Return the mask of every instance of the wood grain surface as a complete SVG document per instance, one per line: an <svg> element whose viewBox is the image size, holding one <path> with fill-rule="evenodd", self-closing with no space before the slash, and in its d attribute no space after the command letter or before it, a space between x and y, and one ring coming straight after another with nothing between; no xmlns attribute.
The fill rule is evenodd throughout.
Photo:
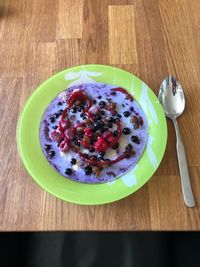
<svg viewBox="0 0 200 267"><path fill-rule="evenodd" d="M0 150L0 231L85 230L200 230L200 100L200 0L194 0L61 0L57 1L21 0L0 0ZM178 78L183 86L186 98L186 111L178 120L186 150L193 189L196 201L196 208L187 208L184 204L181 189L175 145L175 134L172 123L168 121L168 142L165 155L160 166L150 181L134 194L120 201L111 204L99 206L82 206L68 203L58 199L41 189L26 172L17 152L16 139L16 127L19 114L29 96L42 81L59 71L72 66L86 63L100 63L119 67L135 74L149 85L157 95L160 84L164 77L170 74Z"/></svg>

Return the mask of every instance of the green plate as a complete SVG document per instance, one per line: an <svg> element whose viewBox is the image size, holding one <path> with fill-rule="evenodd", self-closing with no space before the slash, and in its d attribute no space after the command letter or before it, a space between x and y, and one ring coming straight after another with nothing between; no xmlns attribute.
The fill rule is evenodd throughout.
<svg viewBox="0 0 200 267"><path fill-rule="evenodd" d="M165 116L162 108L157 98L150 88L143 82L132 74L122 70L108 66L100 65L85 65L75 67L62 71L50 78L38 87L27 102L20 116L17 131L17 135L18 149L22 160L29 173L38 184L47 191L57 197L64 200L75 203L89 205L95 205L109 203L123 198L133 193L146 183L150 178L158 167L165 151L167 139L167 129ZM110 183L98 184L86 184L75 182L60 175L48 162L41 150L39 138L39 127L42 115L48 105L57 95L60 92L71 86L83 83L90 83L93 82L100 82L120 86L128 90L140 104L146 115L148 120L148 127L149 135L146 148L142 156L135 167L120 178Z"/></svg>

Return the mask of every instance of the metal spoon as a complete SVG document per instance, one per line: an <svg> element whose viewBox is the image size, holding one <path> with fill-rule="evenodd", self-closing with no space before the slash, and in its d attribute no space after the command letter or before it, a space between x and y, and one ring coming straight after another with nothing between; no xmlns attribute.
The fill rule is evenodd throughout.
<svg viewBox="0 0 200 267"><path fill-rule="evenodd" d="M181 180L182 190L184 199L186 206L190 207L194 207L195 203L193 193L191 187L187 163L184 146L183 145L177 121L177 117L183 113L185 106L185 99L183 91L181 86L179 82L173 77L169 76L161 84L158 96L160 102L164 108L165 114L168 118L172 120L175 128L177 141L176 147L177 149L178 160Z"/></svg>

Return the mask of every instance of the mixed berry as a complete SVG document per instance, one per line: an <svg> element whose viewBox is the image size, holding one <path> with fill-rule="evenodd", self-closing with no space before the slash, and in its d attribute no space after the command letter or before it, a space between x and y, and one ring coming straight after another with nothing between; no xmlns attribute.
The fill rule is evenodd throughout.
<svg viewBox="0 0 200 267"><path fill-rule="evenodd" d="M49 122L51 126L51 130L49 133L50 139L57 144L57 146L61 152L66 153L74 152L77 156L71 158L69 166L66 166L65 173L68 176L72 175L75 171L72 167L77 164L77 159L81 160L81 166L84 170L85 175L90 176L88 175L94 174L97 178L102 170L123 160L123 159L132 157L135 153L131 142L137 145L140 144L140 139L137 135L132 135L134 130L138 129L143 125L143 121L142 117L133 113L134 109L125 110L122 114L119 114L118 108L118 104L114 102L111 98L104 98L103 100L101 95L97 95L96 99L92 99L85 91L80 88L66 94L65 100L57 102L57 106L62 107L56 113L49 116ZM106 152L110 149L118 151L120 144L120 138L123 136L130 136L130 142L124 149L124 151L119 154L113 159L106 158ZM113 88L110 95L115 96L119 92L125 94L125 98L132 102L133 98L124 88ZM51 158L55 157L56 153L52 149L50 144L45 144L44 149L48 156ZM125 116L131 122L132 128L123 126L123 120ZM78 113L80 119L75 121L74 118Z"/></svg>

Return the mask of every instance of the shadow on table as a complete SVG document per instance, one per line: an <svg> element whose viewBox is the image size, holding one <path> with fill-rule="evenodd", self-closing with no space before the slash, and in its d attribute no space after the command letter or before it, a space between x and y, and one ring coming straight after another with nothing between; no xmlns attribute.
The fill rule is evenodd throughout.
<svg viewBox="0 0 200 267"><path fill-rule="evenodd" d="M19 266L32 267L94 267L144 267L148 266L153 267L168 267L200 266L200 232L184 232L180 233L176 232L168 232L163 233L159 232L117 232L113 233L109 232L57 232L43 233L0 233L0 239L1 249L0 256L1 262L6 264L1 266L11 266L19 264Z"/></svg>

